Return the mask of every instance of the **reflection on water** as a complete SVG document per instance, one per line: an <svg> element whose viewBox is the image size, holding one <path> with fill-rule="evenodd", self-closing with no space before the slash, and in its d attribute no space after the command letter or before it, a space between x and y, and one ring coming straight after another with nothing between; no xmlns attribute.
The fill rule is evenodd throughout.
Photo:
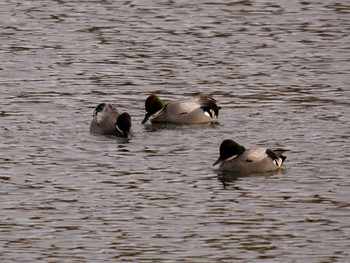
<svg viewBox="0 0 350 263"><path fill-rule="evenodd" d="M7 1L0 2L0 44L1 50L0 81L0 146L1 192L0 257L4 262L40 261L147 262L262 262L346 262L349 258L349 161L349 45L349 4L345 1L279 1L275 3L256 1L121 1L85 1L76 2L39 0L14 3ZM151 92L158 94L166 101L202 93L213 96L222 108L216 125L175 126L141 125L144 114L144 101ZM287 148L291 150L282 169L275 173L242 177L218 174L212 165L218 155L219 145L223 139L234 139L248 146ZM130 140L88 134L92 111L99 102L110 102L132 115L134 135Z"/></svg>
<svg viewBox="0 0 350 263"><path fill-rule="evenodd" d="M261 177L267 179L272 176L279 177L283 176L283 172L281 167L281 169L276 171L263 173L245 174L235 173L231 172L227 172L221 171L217 169L216 171L218 180L222 183L224 189L227 189L235 185L236 182L244 179L253 177L257 178Z"/></svg>

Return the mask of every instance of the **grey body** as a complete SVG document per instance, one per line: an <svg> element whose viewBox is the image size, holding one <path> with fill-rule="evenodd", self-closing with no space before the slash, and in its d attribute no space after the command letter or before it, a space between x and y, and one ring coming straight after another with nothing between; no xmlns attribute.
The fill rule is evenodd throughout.
<svg viewBox="0 0 350 263"><path fill-rule="evenodd" d="M98 112L99 111L95 111L94 116L91 122L90 127L90 132L94 134L105 135L112 135L120 137L123 137L123 133L118 129L117 130L116 123L117 117L120 115L114 105L110 104L105 104L105 106L102 111Z"/></svg>
<svg viewBox="0 0 350 263"><path fill-rule="evenodd" d="M278 155L277 159L273 159L266 153L267 149L263 148L251 148L245 150L242 154L233 159L223 161L218 168L222 171L240 173L244 174L253 173L260 173L272 171L276 170L280 168L284 160L284 159L278 156L282 153L274 152Z"/></svg>
<svg viewBox="0 0 350 263"><path fill-rule="evenodd" d="M172 101L167 104L164 108L153 115L151 122L155 123L159 122L178 123L188 124L193 123L191 124L202 123L207 123L212 121L212 117L201 108L202 104L205 99L204 97L196 97L187 99Z"/></svg>

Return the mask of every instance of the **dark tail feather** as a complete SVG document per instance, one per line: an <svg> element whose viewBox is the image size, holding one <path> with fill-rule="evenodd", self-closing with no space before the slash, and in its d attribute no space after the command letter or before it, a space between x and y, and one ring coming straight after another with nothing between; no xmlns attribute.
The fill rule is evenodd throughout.
<svg viewBox="0 0 350 263"><path fill-rule="evenodd" d="M270 150L272 149L268 149L267 148L266 153L270 159L271 158L274 161L280 158L282 159L282 164L285 160L286 158L287 157L281 154L284 152L289 150L282 149L278 149Z"/></svg>
<svg viewBox="0 0 350 263"><path fill-rule="evenodd" d="M290 150L287 149L272 149L273 153L274 152L279 156L280 156L285 152Z"/></svg>
<svg viewBox="0 0 350 263"><path fill-rule="evenodd" d="M98 112L104 111L103 110L106 105L105 103L100 103L95 109L93 113L93 116L96 116Z"/></svg>
<svg viewBox="0 0 350 263"><path fill-rule="evenodd" d="M279 156L282 160L282 165L283 163L286 159L287 157L283 155L279 155Z"/></svg>
<svg viewBox="0 0 350 263"><path fill-rule="evenodd" d="M215 116L218 117L219 113L219 111L221 108L216 104L216 100L213 98L206 96L201 96L200 99L201 107L204 111L208 112L211 117L213 117ZM214 116L213 115L212 112L213 110L214 112Z"/></svg>

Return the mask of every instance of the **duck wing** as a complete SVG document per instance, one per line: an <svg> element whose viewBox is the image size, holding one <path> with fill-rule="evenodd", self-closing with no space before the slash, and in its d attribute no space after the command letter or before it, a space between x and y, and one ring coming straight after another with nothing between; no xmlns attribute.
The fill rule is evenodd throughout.
<svg viewBox="0 0 350 263"><path fill-rule="evenodd" d="M249 148L251 149L246 149L242 155L241 156L242 159L246 162L258 162L268 157L268 156L266 152L267 149L263 148Z"/></svg>
<svg viewBox="0 0 350 263"><path fill-rule="evenodd" d="M251 149L247 149L240 157L242 167L243 166L248 170L246 171L255 172L263 172L272 171L278 169L282 164L286 158L285 156L277 154L277 153L270 149L262 148L249 148ZM245 164L242 163L244 162Z"/></svg>
<svg viewBox="0 0 350 263"><path fill-rule="evenodd" d="M192 99L188 99L182 100L172 101L167 104L166 105L164 109L165 110L174 113L172 114L181 115L186 114L195 110L199 108L201 106L200 105L197 98L190 98Z"/></svg>
<svg viewBox="0 0 350 263"><path fill-rule="evenodd" d="M210 97L206 96L198 96L200 97L195 97L183 100L173 101L168 103L165 108L170 111L176 114L181 115L187 114L196 110L200 108L205 112L207 112L210 117L218 116L220 108L216 103L216 100Z"/></svg>
<svg viewBox="0 0 350 263"><path fill-rule="evenodd" d="M117 110L114 105L102 103L103 104L98 105L94 112L94 115L96 119L97 124L100 126L108 125L115 126L116 120L116 119L119 114Z"/></svg>

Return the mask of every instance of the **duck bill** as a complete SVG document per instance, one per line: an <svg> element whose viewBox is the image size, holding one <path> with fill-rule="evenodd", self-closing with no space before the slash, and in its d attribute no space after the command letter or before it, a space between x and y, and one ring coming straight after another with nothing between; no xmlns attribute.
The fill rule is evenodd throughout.
<svg viewBox="0 0 350 263"><path fill-rule="evenodd" d="M129 135L129 130L122 129L117 126L116 127L116 128L121 135L122 133L122 136L127 138Z"/></svg>
<svg viewBox="0 0 350 263"><path fill-rule="evenodd" d="M212 165L214 166L222 162L223 161L224 161L221 156L218 158L218 160Z"/></svg>
<svg viewBox="0 0 350 263"><path fill-rule="evenodd" d="M142 124L144 124L148 121L149 117L150 117L148 113L147 112L142 122Z"/></svg>

